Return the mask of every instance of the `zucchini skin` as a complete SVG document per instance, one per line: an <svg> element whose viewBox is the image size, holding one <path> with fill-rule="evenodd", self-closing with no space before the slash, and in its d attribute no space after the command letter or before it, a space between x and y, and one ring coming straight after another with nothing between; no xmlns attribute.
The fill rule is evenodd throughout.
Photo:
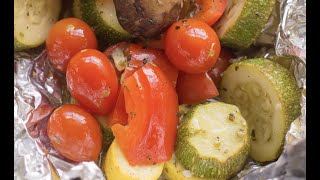
<svg viewBox="0 0 320 180"><path fill-rule="evenodd" d="M178 153L177 158L186 168L191 170L197 177L207 178L211 178L215 177L215 179L228 179L235 175L239 171L243 168L243 164L247 161L248 153L250 148L249 143L241 149L238 153L242 155L235 156L237 155L231 156L224 164L222 168L221 162L208 158L202 158L197 156L193 156L197 151L196 149L184 140L179 140L176 148L176 152L182 151L185 153ZM192 166L187 165L192 163ZM249 133L248 136L249 138Z"/></svg>
<svg viewBox="0 0 320 180"><path fill-rule="evenodd" d="M287 126L292 122L301 114L300 95L300 91L295 79L293 75L285 68L279 64L270 60L262 58L257 58L251 59L241 61L233 64L229 66L225 73L228 73L228 69L232 69L238 67L244 66L248 66L254 68L255 68L259 71L264 74L268 74L267 76L269 81L272 85L279 96L279 99L284 106L285 114L288 119ZM221 96L223 100L223 98L225 91L221 89Z"/></svg>
<svg viewBox="0 0 320 180"><path fill-rule="evenodd" d="M14 51L18 52L21 51L25 51L23 50L34 48L39 46L40 45L35 45L33 46L29 45L25 45L16 40L16 38L14 38Z"/></svg>
<svg viewBox="0 0 320 180"><path fill-rule="evenodd" d="M14 7L16 12L22 12L26 11L26 12L30 13L30 17L29 14L25 14L24 18L28 17L32 19L33 17L32 12L37 11L37 13L42 12L46 12L45 16L42 16L42 18L46 18L46 23L40 23L40 25L44 25L43 24L47 25L45 30L44 29L37 27L38 31L46 32L46 35L42 36L41 35L41 40L38 38L33 37L35 36L29 36L40 41L34 42L33 43L27 42L23 42L19 41L19 37L16 33L16 25L15 23L14 26L14 52L18 52L37 48L44 48L45 46L46 37L50 29L54 24L55 23L59 20L62 9L62 4L61 0L54 0L30 1L19 1L14 0L15 7L17 2L21 6L17 7L18 8ZM23 23L22 24L19 20L19 18L24 17L20 15L19 14L16 18L16 14L14 14L15 22L18 21L20 26L23 24L27 28L25 31L34 32L29 30L28 30L28 26L37 26L38 24L34 25L33 23L32 25L32 20L31 21L24 19ZM46 11L42 9L38 9L32 8L28 10L26 9L29 7L37 7L38 3L53 5L52 11ZM26 3L23 7L20 3ZM24 32L23 32L23 34L29 34ZM34 33L38 33L35 30Z"/></svg>
<svg viewBox="0 0 320 180"><path fill-rule="evenodd" d="M191 176L187 175L184 174L184 171L186 171L179 162L175 159L175 155L173 155L171 159L169 161L165 162L164 166L163 173L164 180L213 180L211 179L195 177L191 174ZM191 170L190 173L192 173Z"/></svg>
<svg viewBox="0 0 320 180"><path fill-rule="evenodd" d="M80 11L81 17L77 17L85 21L90 26L91 26L97 36L99 47L99 49L103 50L107 47L113 44L130 39L131 37L129 33L123 33L119 32L111 27L107 24L105 22L100 16L101 11L100 13L98 10L96 6L96 0L77 0L80 1Z"/></svg>
<svg viewBox="0 0 320 180"><path fill-rule="evenodd" d="M273 8L275 5L276 0L246 0L243 9L247 9L241 12L239 17L236 21L235 25L231 26L225 33L224 36L218 35L220 39L222 45L232 48L237 49L246 49L250 47L250 46L259 35L261 31L265 25L267 23Z"/></svg>
<svg viewBox="0 0 320 180"><path fill-rule="evenodd" d="M288 132L291 123L301 114L300 95L300 90L292 73L289 72L286 68L279 64L270 60L263 58L257 58L253 59L244 60L233 64L228 67L228 69L223 73L226 74L236 68L239 69L244 66L256 69L259 73L264 74L268 81L272 86L277 94L283 110L284 124L283 136L282 142L279 147L277 151L274 153L273 157L266 160L255 159L254 157L251 157L255 160L259 162L265 163L266 162L270 162L278 158L282 152L284 145L286 133ZM233 103L229 101L226 101L224 97L225 97L227 93L224 89L223 85L224 81L222 77L221 89L220 91L221 101L228 103Z"/></svg>
<svg viewBox="0 0 320 180"><path fill-rule="evenodd" d="M246 139L243 145L237 153L229 157L225 162L221 162L215 159L208 157L204 157L196 156L194 155L198 153L197 149L187 142L187 138L191 136L192 129L189 129L189 123L194 114L198 107L214 102L205 102L207 103L200 104L191 109L187 115L183 118L185 119L180 125L177 132L177 140L175 146L175 154L177 159L185 168L190 170L195 176L203 178L218 179L228 179L232 177L239 171L243 168L243 166L247 160L249 154L250 148L250 141L251 141L249 132L247 129L247 134L245 135Z"/></svg>

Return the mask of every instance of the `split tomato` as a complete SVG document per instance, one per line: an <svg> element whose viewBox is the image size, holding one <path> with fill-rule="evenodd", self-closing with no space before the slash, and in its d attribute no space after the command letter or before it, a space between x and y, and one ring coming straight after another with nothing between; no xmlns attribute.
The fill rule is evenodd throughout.
<svg viewBox="0 0 320 180"><path fill-rule="evenodd" d="M147 63L124 81L123 89L125 104L125 109L128 116L128 125L124 126L120 124L116 124L112 126L112 130L117 141L123 153L131 165L150 165L166 161L170 159L173 153L176 136L176 131L178 120L177 114L178 112L178 99L174 88L171 83L164 74L157 66Z"/></svg>

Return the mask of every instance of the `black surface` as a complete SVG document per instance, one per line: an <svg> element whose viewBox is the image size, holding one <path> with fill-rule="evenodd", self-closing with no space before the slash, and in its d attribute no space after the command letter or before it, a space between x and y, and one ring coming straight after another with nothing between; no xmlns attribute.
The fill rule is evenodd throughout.
<svg viewBox="0 0 320 180"><path fill-rule="evenodd" d="M319 132L320 123L319 112L320 114L319 104L320 88L319 90L320 78L320 73L319 68L320 60L319 51L320 53L319 44L320 40L319 36L319 16L319 1L307 1L307 65L307 119L306 117L307 125L307 179L320 179L320 158L319 160L320 152L319 146L320 138Z"/></svg>
<svg viewBox="0 0 320 180"><path fill-rule="evenodd" d="M13 20L13 5L14 1L6 1L2 4L2 8L0 12L1 22L0 45L0 63L1 61L0 69L1 85L0 83L1 95L1 109L1 131L0 129L1 137L1 173L1 179L8 179L13 177L13 173L14 159L13 160L14 152L14 144L13 139L14 132L13 122L14 118L13 116L14 112L13 103L13 71L14 67L13 54L13 41L14 37L13 32L14 25Z"/></svg>

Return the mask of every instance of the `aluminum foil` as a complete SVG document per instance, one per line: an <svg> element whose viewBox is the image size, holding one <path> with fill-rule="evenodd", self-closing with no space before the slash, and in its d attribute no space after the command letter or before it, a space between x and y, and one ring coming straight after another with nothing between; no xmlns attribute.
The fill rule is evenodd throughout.
<svg viewBox="0 0 320 180"><path fill-rule="evenodd" d="M69 180L73 179L92 180L101 180L106 179L101 170L101 157L99 162L86 162L75 164L67 162L60 154L53 149L49 142L46 132L46 125L48 118L54 109L64 103L69 102L68 94L64 77L53 70L47 60L46 52L41 48L26 52L14 53L14 143L14 179L17 180L41 180L53 180L58 179ZM301 116L292 123L287 135L283 152L277 161L264 165L260 165L252 161L248 161L248 163L242 171L232 179L300 179L305 179L306 173L306 100L305 96L306 82L306 0L280 0L275 8L269 20L255 44L256 46L244 52L238 52L238 57L248 56L253 57L259 56L274 59L278 57L289 60L290 63L288 67L294 74L298 84L301 89Z"/></svg>

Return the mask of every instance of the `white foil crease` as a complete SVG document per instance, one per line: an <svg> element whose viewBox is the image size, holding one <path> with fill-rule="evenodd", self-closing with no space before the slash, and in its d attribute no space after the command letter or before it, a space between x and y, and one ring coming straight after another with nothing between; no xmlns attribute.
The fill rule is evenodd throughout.
<svg viewBox="0 0 320 180"><path fill-rule="evenodd" d="M48 118L54 109L64 103L68 102L69 96L65 86L65 81L64 76L52 70L46 58L46 52L41 47L36 50L25 52L14 53L14 151L14 180L49 180L55 177L53 172L57 172L60 179L67 180L80 178L83 180L96 180L105 179L101 169L101 162L85 162L77 164L69 163L52 148L46 134L46 125ZM301 116L292 123L286 137L284 149L280 157L277 161L265 165L261 165L249 160L243 170L236 175L233 179L247 179L245 180L268 179L276 180L285 179L305 179L306 173L306 150L305 140L306 136L306 100L305 96L306 82L306 11L305 0L281 0L275 8L268 22L259 37L254 44L255 46L246 51L237 53L237 57L261 57L272 58L276 56L281 57L286 57L293 60L289 69L294 73L298 84L301 89Z"/></svg>

